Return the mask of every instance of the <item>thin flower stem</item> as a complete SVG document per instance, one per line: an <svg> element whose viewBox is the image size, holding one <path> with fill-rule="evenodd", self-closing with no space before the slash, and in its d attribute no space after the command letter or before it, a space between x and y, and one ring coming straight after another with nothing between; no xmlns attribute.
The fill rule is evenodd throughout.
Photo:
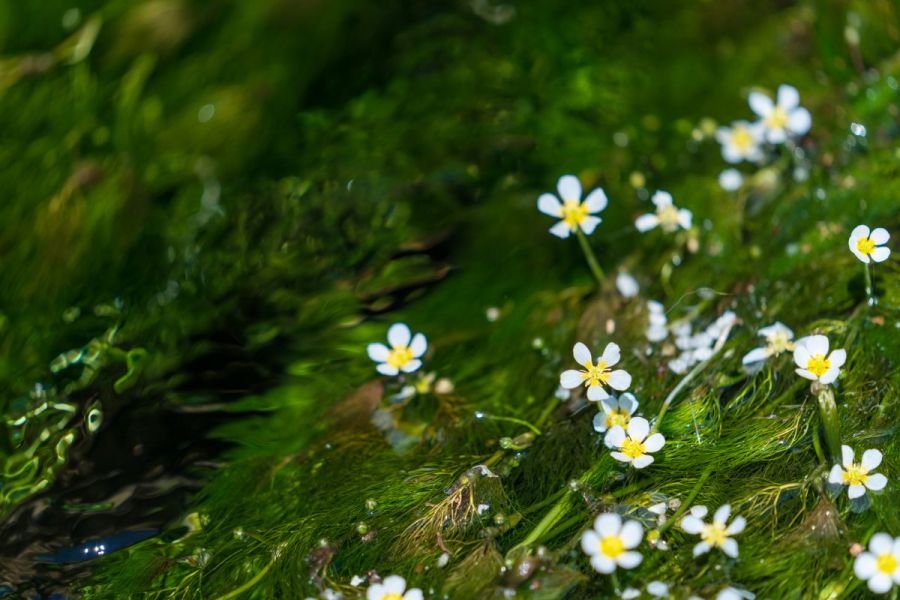
<svg viewBox="0 0 900 600"><path fill-rule="evenodd" d="M877 303L877 299L875 295L872 273L872 267L870 263L864 263L865 285L865 289L869 306L875 306Z"/></svg>
<svg viewBox="0 0 900 600"><path fill-rule="evenodd" d="M514 417L500 416L481 413L481 417L492 420L510 422L518 424L528 428L537 435L541 435L542 434L541 430L527 421Z"/></svg>
<svg viewBox="0 0 900 600"><path fill-rule="evenodd" d="M826 446L831 462L839 462L841 458L841 445L840 422L833 389L828 385L813 385L813 391L817 398L818 402L820 417L822 424ZM814 431L813 435L818 434Z"/></svg>
<svg viewBox="0 0 900 600"><path fill-rule="evenodd" d="M595 255L592 250L586 236L580 228L578 228L575 233L590 268L600 288L604 284L605 278L604 273L597 260Z"/></svg>

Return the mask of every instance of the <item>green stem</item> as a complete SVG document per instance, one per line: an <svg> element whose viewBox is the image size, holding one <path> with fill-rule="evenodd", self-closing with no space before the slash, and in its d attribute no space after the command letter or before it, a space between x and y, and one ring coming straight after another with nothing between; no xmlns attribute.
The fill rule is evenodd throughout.
<svg viewBox="0 0 900 600"><path fill-rule="evenodd" d="M274 557L264 568L251 579L244 584L228 593L218 597L217 600L229 600L237 597L251 589L264 578L267 573L274 565L276 559Z"/></svg>
<svg viewBox="0 0 900 600"><path fill-rule="evenodd" d="M602 287L605 280L605 276L603 271L599 264L593 251L590 246L586 236L579 227L576 231L576 236L590 268L599 286Z"/></svg>
<svg viewBox="0 0 900 600"><path fill-rule="evenodd" d="M543 433L539 429L527 421L514 417L492 415L485 413L481 413L481 418L491 419L491 420L511 422L521 425L528 428L537 435L541 435Z"/></svg>
<svg viewBox="0 0 900 600"><path fill-rule="evenodd" d="M820 417L824 432L824 436L830 460L838 463L841 459L841 445L840 422L833 389L828 385L818 385L818 390L814 390L818 401Z"/></svg>
<svg viewBox="0 0 900 600"><path fill-rule="evenodd" d="M678 522L680 518L691 506L693 501L696 497L705 482L712 473L713 468L711 465L706 468L686 499L682 503L678 510L660 527L658 531L660 535L673 525Z"/></svg>
<svg viewBox="0 0 900 600"><path fill-rule="evenodd" d="M872 273L872 267L870 263L864 264L865 284L865 289L869 306L874 306L878 303L875 294Z"/></svg>

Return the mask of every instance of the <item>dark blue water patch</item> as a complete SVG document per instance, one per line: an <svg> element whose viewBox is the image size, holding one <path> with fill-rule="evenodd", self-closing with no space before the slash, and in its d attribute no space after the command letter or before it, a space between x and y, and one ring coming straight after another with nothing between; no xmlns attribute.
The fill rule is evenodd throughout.
<svg viewBox="0 0 900 600"><path fill-rule="evenodd" d="M39 562L59 564L69 564L91 560L130 546L156 535L160 532L152 529L148 530L127 531L114 534L110 536L89 541L78 546L62 549L50 555L38 555L34 559Z"/></svg>

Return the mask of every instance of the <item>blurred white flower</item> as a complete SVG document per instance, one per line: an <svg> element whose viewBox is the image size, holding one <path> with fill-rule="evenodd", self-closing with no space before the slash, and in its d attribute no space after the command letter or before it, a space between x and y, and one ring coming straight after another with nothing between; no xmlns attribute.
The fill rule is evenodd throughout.
<svg viewBox="0 0 900 600"><path fill-rule="evenodd" d="M716 600L754 600L756 595L748 591L732 587L726 587L719 591L716 597Z"/></svg>
<svg viewBox="0 0 900 600"><path fill-rule="evenodd" d="M628 298L636 296L639 292L640 288L638 282L633 276L626 272L619 272L616 278L616 287L623 297Z"/></svg>
<svg viewBox="0 0 900 600"><path fill-rule="evenodd" d="M590 558L591 565L596 571L606 574L612 573L618 566L627 569L632 569L641 563L643 557L639 552L632 550L639 545L643 537L643 527L638 521L630 520L623 523L621 517L614 513L602 513L595 519L593 528L586 531L581 538L581 545L583 550Z"/></svg>
<svg viewBox="0 0 900 600"><path fill-rule="evenodd" d="M641 232L646 232L658 226L665 232L674 232L680 227L684 229L690 229L692 222L692 213L686 209L679 209L674 205L671 193L662 190L655 192L651 199L656 207L656 212L642 215L635 222L636 228Z"/></svg>
<svg viewBox="0 0 900 600"><path fill-rule="evenodd" d="M883 228L877 228L870 231L869 227L865 225L858 225L851 233L848 243L850 249L857 258L864 263L876 262L877 263L885 261L890 256L890 249L883 244L887 243L890 237L889 232Z"/></svg>
<svg viewBox="0 0 900 600"><path fill-rule="evenodd" d="M799 93L795 87L788 85L780 85L777 92L777 100L774 104L772 99L765 94L755 91L749 94L749 104L754 113L760 117L760 123L764 130L765 139L769 142L775 144L784 143L789 136L802 136L808 132L811 126L811 116L808 110L799 105Z"/></svg>
<svg viewBox="0 0 900 600"><path fill-rule="evenodd" d="M620 361L620 347L614 343L608 343L601 356L594 365L590 350L583 343L577 342L573 349L573 355L576 361L586 369L584 371L572 370L564 371L560 377L560 385L567 389L573 389L581 385L588 387L587 396L588 400L597 401L610 397L608 393L603 387L607 386L618 391L624 391L630 386L632 379L631 375L622 369L612 371L609 369Z"/></svg>
<svg viewBox="0 0 900 600"><path fill-rule="evenodd" d="M776 356L786 351L794 351L794 346L793 339L794 335L791 329L780 322L775 322L774 324L761 328L757 334L766 338L766 346L753 349L743 357L742 364L746 365L763 361L772 356Z"/></svg>
<svg viewBox="0 0 900 600"><path fill-rule="evenodd" d="M730 168L722 171L718 178L719 185L726 191L734 191L740 188L743 183L743 175L736 169Z"/></svg>
<svg viewBox="0 0 900 600"><path fill-rule="evenodd" d="M655 598L667 598L669 595L669 590L668 585L663 582L659 581L651 581L646 587L648 594Z"/></svg>
<svg viewBox="0 0 900 600"><path fill-rule="evenodd" d="M875 449L868 449L863 454L860 463L854 463L854 452L848 445L842 445L842 465L834 465L828 477L829 483L849 486L848 495L850 499L858 498L866 494L866 489L877 491L883 489L887 483L887 479L884 475L870 472L879 466L882 460L882 453Z"/></svg>
<svg viewBox="0 0 900 600"><path fill-rule="evenodd" d="M609 397L600 401L602 411L596 414L593 420L593 428L598 432L603 433L613 426L618 425L626 428L631 418L637 409L639 404L634 395L627 392L615 397Z"/></svg>
<svg viewBox="0 0 900 600"><path fill-rule="evenodd" d="M876 533L871 538L868 547L868 551L860 553L854 560L854 572L859 579L866 581L869 588L872 592L882 594L887 592L896 584L900 584L900 538L893 538L885 533Z"/></svg>
<svg viewBox="0 0 900 600"><path fill-rule="evenodd" d="M718 547L727 555L736 559L738 555L738 544L731 536L741 533L745 529L746 521L742 516L735 517L731 524L727 524L731 511L730 505L725 504L718 509L714 515L712 523L706 524L702 519L707 515L708 511L706 507L701 505L695 506L690 509L689 514L682 519L681 526L685 532L701 536L701 542L695 545L693 552L694 557L707 552L711 549Z"/></svg>
<svg viewBox="0 0 900 600"><path fill-rule="evenodd" d="M385 578L382 583L373 584L367 589L366 600L423 600L423 594L421 590L416 587L406 591L406 581L403 577L396 575L392 575Z"/></svg>
<svg viewBox="0 0 900 600"><path fill-rule="evenodd" d="M716 132L716 139L721 145L722 156L726 162L734 164L743 161L757 161L763 156L760 146L764 132L763 127L758 123L751 124L746 121L736 121L729 127L719 127Z"/></svg>
<svg viewBox="0 0 900 600"><path fill-rule="evenodd" d="M601 222L600 218L593 215L602 211L606 208L608 201L604 191L600 188L594 190L585 198L584 202L581 201L582 187L578 178L573 175L564 175L558 179L557 188L559 198L549 193L542 194L538 199L537 205L540 212L562 220L550 228L550 232L557 237L566 238L580 228L586 235L590 235Z"/></svg>
<svg viewBox="0 0 900 600"><path fill-rule="evenodd" d="M797 366L796 373L802 377L825 384L829 384L835 381L839 374L840 368L846 362L846 351L842 349L834 350L829 355L829 342L826 336L820 335L813 335L798 339L795 343L794 361Z"/></svg>
<svg viewBox="0 0 900 600"><path fill-rule="evenodd" d="M612 426L605 435L604 442L607 447L615 449L610 455L618 461L630 463L637 469L645 468L655 461L651 454L656 452L664 446L665 439L659 432L649 435L650 431L649 421L641 417L636 417L631 419L626 428L619 425Z"/></svg>
<svg viewBox="0 0 900 600"><path fill-rule="evenodd" d="M656 301L651 300L647 302L648 316L648 326L645 333L647 340L654 343L664 340L668 335L667 319L663 305Z"/></svg>
<svg viewBox="0 0 900 600"><path fill-rule="evenodd" d="M390 347L380 343L373 343L368 345L367 350L368 356L377 363L376 368L379 373L390 376L398 375L399 372L410 373L418 369L423 362L419 359L427 351L427 342L425 336L420 333L413 336L408 326L403 323L396 323L389 328L387 337Z"/></svg>

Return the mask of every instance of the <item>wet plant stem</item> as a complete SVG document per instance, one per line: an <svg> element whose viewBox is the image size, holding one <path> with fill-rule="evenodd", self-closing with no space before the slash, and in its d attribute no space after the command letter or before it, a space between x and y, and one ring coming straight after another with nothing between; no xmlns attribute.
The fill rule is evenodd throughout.
<svg viewBox="0 0 900 600"><path fill-rule="evenodd" d="M875 294L872 273L872 266L869 262L864 265L865 285L865 289L868 303L870 306L874 306L878 303Z"/></svg>
<svg viewBox="0 0 900 600"><path fill-rule="evenodd" d="M603 271L599 264L584 232L579 227L575 233L585 257L594 277L598 283L598 287L602 287L605 281L605 276Z"/></svg>
<svg viewBox="0 0 900 600"><path fill-rule="evenodd" d="M823 385L816 383L810 388L818 400L819 411L829 458L833 462L839 462L841 458L841 447L840 422L833 389L828 385ZM814 430L813 435L818 435Z"/></svg>
<svg viewBox="0 0 900 600"><path fill-rule="evenodd" d="M218 597L217 600L229 600L240 596L251 589L264 578L269 571L275 564L276 558L273 558L268 564L251 579L244 584L235 589L230 592Z"/></svg>

